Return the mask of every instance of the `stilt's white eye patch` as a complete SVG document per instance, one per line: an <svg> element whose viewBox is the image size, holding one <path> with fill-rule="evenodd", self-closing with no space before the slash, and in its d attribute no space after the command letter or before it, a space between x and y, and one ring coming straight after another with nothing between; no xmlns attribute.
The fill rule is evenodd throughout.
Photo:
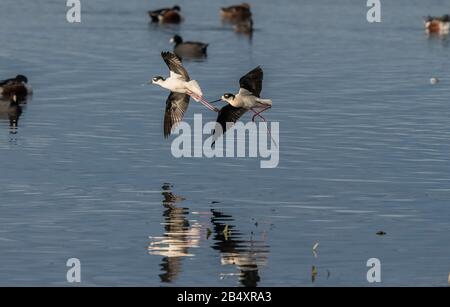
<svg viewBox="0 0 450 307"><path fill-rule="evenodd" d="M233 99L234 97L234 95L232 94L226 93L222 96L226 99L231 99L229 98Z"/></svg>

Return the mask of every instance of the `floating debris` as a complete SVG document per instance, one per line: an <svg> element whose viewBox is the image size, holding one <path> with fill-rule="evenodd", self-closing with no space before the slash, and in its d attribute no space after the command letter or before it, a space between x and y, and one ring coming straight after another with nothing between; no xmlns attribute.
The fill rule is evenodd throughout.
<svg viewBox="0 0 450 307"><path fill-rule="evenodd" d="M226 224L223 231L224 235L226 232L227 234L229 230L229 226L227 225Z"/></svg>
<svg viewBox="0 0 450 307"><path fill-rule="evenodd" d="M319 244L317 241L313 246L312 250L313 254L313 255L316 259L318 256L317 251L317 247L318 249Z"/></svg>
<svg viewBox="0 0 450 307"><path fill-rule="evenodd" d="M220 203L220 201L211 201L211 204L216 204Z"/></svg>
<svg viewBox="0 0 450 307"><path fill-rule="evenodd" d="M381 236L382 236L386 235L386 232L382 231L379 231L375 234Z"/></svg>
<svg viewBox="0 0 450 307"><path fill-rule="evenodd" d="M314 283L315 282L318 272L316 267L313 264L312 269L311 275L312 283Z"/></svg>
<svg viewBox="0 0 450 307"><path fill-rule="evenodd" d="M226 242L228 239L228 237L230 234L229 226L227 225L225 225L225 227L223 231L223 235L224 235Z"/></svg>
<svg viewBox="0 0 450 307"><path fill-rule="evenodd" d="M316 251L319 245L319 244L317 241L313 246L313 251Z"/></svg>
<svg viewBox="0 0 450 307"><path fill-rule="evenodd" d="M440 80L436 77L432 77L431 79L430 77L430 84L434 85L439 83Z"/></svg>

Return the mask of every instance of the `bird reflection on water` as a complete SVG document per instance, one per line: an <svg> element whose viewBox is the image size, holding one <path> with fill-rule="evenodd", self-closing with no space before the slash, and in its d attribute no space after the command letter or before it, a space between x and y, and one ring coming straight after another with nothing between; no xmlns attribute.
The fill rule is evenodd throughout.
<svg viewBox="0 0 450 307"><path fill-rule="evenodd" d="M249 240L243 239L243 234L238 231L235 226L228 224L233 221L232 216L224 214L218 210L212 209L211 223L213 224L214 242L212 248L220 252L222 265L233 265L237 267L239 271L239 280L242 285L248 287L253 287L257 286L261 278L259 273L260 267L266 265L269 251L269 247L264 240L256 240L252 238L253 234Z"/></svg>
<svg viewBox="0 0 450 307"><path fill-rule="evenodd" d="M19 120L23 112L24 106L22 101L17 100L16 96L14 96L9 99L0 99L0 121L4 120L9 122L10 134L17 134L18 128Z"/></svg>
<svg viewBox="0 0 450 307"><path fill-rule="evenodd" d="M165 209L163 213L164 221L164 228L165 234L161 237L150 237L151 241L148 248L149 254L163 256L161 266L162 274L160 274L161 282L173 282L182 270L182 258L195 255L189 251L192 248L198 247L200 238L200 224L196 223L191 225L188 219L189 209L180 207L175 204L185 199L172 193L170 184L164 184L162 194L164 198L162 202Z"/></svg>
<svg viewBox="0 0 450 307"><path fill-rule="evenodd" d="M260 267L266 265L269 251L269 247L264 240L255 240L252 232L249 238L245 239L243 234L232 224L234 220L231 215L227 215L216 209L211 209L208 217L212 231L203 221L202 225L196 221L189 220L189 209L177 205L185 199L171 192L171 184L164 184L162 188L163 201L164 235L160 237L150 237L151 241L148 248L149 254L163 256L160 266L162 273L158 275L163 283L169 283L174 282L181 272L183 257L194 257L193 249L199 247L202 236L213 240L211 247L220 252L220 266L234 266L238 269L238 273L233 275L238 275L241 285L248 287L256 287L261 280L260 273ZM206 228L209 232L208 237L204 236Z"/></svg>

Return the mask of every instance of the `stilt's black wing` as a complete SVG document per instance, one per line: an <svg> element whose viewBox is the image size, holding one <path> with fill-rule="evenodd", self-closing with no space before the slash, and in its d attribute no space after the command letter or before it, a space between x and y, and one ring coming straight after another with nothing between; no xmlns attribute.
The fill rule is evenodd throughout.
<svg viewBox="0 0 450 307"><path fill-rule="evenodd" d="M229 104L228 104L222 108L219 112L218 117L216 121L216 127L221 127L221 129L217 129L217 128L213 131L214 139L214 143L213 141L212 146L214 146L215 140L217 140L222 134L226 132L227 128L228 128L232 126L227 127L227 123L234 123L244 114L248 111L247 109L243 108L238 108L233 106Z"/></svg>
<svg viewBox="0 0 450 307"><path fill-rule="evenodd" d="M259 97L262 89L263 71L259 66L249 72L241 78L239 82L240 84L240 88L246 89L247 91L251 92L254 96Z"/></svg>
<svg viewBox="0 0 450 307"><path fill-rule="evenodd" d="M188 74L186 70L183 66L181 61L179 57L178 58L175 54L168 52L161 52L161 55L163 59L167 65L170 71L177 74L182 76L182 77L185 81L189 81L190 79Z"/></svg>
<svg viewBox="0 0 450 307"><path fill-rule="evenodd" d="M171 92L167 99L164 120L164 136L166 139L170 135L172 130L178 123L182 121L184 114L188 107L190 97L188 95L180 93Z"/></svg>

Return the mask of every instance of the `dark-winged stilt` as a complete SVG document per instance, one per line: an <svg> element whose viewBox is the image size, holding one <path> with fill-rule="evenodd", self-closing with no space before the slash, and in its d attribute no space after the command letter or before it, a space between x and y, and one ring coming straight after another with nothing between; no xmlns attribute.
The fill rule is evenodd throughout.
<svg viewBox="0 0 450 307"><path fill-rule="evenodd" d="M228 128L226 122L234 123L249 110L253 111L255 113L252 118L253 122L256 117L260 117L263 121L267 123L267 120L260 114L273 106L271 99L263 99L259 97L262 89L263 71L259 66L249 72L240 79L240 88L238 94L226 93L220 99L212 102L216 102L221 100L229 103L220 110L216 121L221 127L224 134ZM221 136L214 131L215 139ZM270 136L270 131L268 128L268 132Z"/></svg>
<svg viewBox="0 0 450 307"><path fill-rule="evenodd" d="M156 84L171 91L167 99L164 123L164 133L165 137L169 136L172 129L181 121L189 103L189 96L193 98L196 101L201 103L212 111L218 112L219 110L203 98L203 94L199 85L196 80L191 80L186 70L183 66L180 59L176 55L169 52L162 52L161 55L170 70L170 74L168 78L157 76L152 79L151 83Z"/></svg>

